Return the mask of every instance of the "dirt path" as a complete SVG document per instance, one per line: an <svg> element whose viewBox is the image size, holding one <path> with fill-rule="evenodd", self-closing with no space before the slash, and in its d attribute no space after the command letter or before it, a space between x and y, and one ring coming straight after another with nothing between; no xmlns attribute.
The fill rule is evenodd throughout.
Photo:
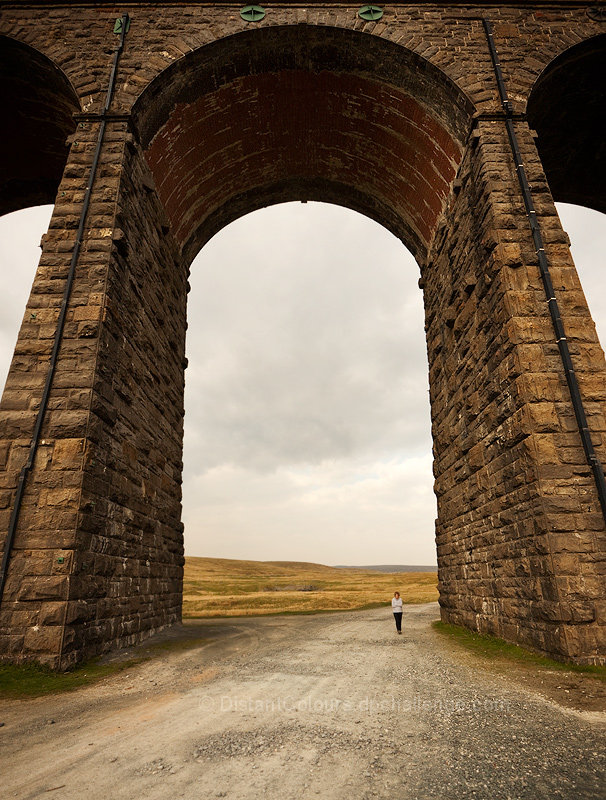
<svg viewBox="0 0 606 800"><path fill-rule="evenodd" d="M464 653L430 629L429 622L437 617L437 604L405 608L403 637L395 636L389 614L383 610L303 617L279 617L202 623L214 642L187 652L171 652L89 688L65 695L3 704L0 733L2 796L62 800L207 798L299 800L303 798L343 799L506 798L603 798L606 732L604 714L570 712L502 676L479 669Z"/></svg>

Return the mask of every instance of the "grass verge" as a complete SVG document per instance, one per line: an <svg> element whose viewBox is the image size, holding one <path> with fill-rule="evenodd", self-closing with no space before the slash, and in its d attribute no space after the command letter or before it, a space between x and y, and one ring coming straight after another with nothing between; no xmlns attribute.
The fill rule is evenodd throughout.
<svg viewBox="0 0 606 800"><path fill-rule="evenodd" d="M135 667L151 659L155 656L167 652L180 652L209 643L212 639L195 637L162 640L141 645L134 656L116 655L110 661L105 658L96 658L64 672L55 672L48 667L34 662L18 665L0 664L0 699L26 699L66 692L90 685L113 675Z"/></svg>
<svg viewBox="0 0 606 800"><path fill-rule="evenodd" d="M135 658L124 661L108 663L100 663L97 658L66 672L55 672L46 666L34 663L30 663L18 665L0 664L0 698L7 699L22 699L69 691L94 683L104 678L139 664L146 659L140 658Z"/></svg>
<svg viewBox="0 0 606 800"><path fill-rule="evenodd" d="M541 655L517 645L510 643L491 635L476 633L465 628L440 621L435 621L432 625L435 630L459 644L469 651L475 654L491 660L505 660L522 665L532 665L560 671L585 673L598 677L601 681L606 682L606 667L597 665L579 665L557 661Z"/></svg>

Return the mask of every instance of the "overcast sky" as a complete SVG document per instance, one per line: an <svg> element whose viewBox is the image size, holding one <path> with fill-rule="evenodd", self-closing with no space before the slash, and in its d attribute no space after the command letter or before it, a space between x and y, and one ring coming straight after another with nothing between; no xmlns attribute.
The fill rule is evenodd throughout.
<svg viewBox="0 0 606 800"><path fill-rule="evenodd" d="M319 561L327 564L435 563L434 522L436 511L432 488L430 422L422 302L416 263L399 241L373 221L334 205L291 203L255 212L225 228L207 244L192 266L188 316L184 498L186 554L239 558ZM22 211L0 218L0 381L3 385L39 254L39 242L48 225L50 206ZM606 302L602 274L606 240L605 215L562 204L559 209L602 341L606 341Z"/></svg>

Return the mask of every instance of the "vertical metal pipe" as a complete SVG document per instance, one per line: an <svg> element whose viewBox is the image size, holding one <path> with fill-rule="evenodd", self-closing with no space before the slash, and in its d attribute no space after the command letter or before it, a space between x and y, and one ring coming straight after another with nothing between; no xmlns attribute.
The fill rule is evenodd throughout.
<svg viewBox="0 0 606 800"><path fill-rule="evenodd" d="M61 305L47 374L30 446L27 461L20 474L0 568L0 602L2 601L11 553L28 476L33 467L50 394L63 334L68 306L81 247L85 224L106 128L106 116L110 106L114 91L119 60L122 53L129 22L129 14L123 14L119 43L115 50L106 97L101 116L101 121L92 163L85 193L70 264Z"/></svg>
<svg viewBox="0 0 606 800"><path fill-rule="evenodd" d="M559 308L555 295L541 231L514 126L512 105L509 100L494 39L492 26L489 20L482 19L501 101L505 116L505 123L532 235L549 310L558 346L586 459L592 471L603 516L606 523L606 482L602 465L595 451L591 438L586 415Z"/></svg>

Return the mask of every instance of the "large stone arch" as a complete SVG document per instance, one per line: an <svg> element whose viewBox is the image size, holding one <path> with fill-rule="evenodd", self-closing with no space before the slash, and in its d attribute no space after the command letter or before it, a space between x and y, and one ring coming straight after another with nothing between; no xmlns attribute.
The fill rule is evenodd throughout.
<svg viewBox="0 0 606 800"><path fill-rule="evenodd" d="M397 234L418 258L424 295L431 392L440 600L444 619L505 637L558 657L593 663L604 659L604 618L597 600L604 525L592 476L585 461L544 296L503 118L494 102L495 85L485 41L472 42L481 67L482 108L474 109L463 90L418 54L377 36L327 25L296 24L256 28L220 39L179 58L131 100L144 50L145 31L131 32L134 52L125 58L96 180L40 446L25 492L0 615L2 654L15 658L38 658L58 667L136 640L180 618L183 548L180 517L187 278L192 257L211 235L232 219L262 205L293 199L324 199L363 211ZM2 406L4 474L0 494L0 518L7 521L35 419L61 287L73 247L74 199L82 196L101 120L95 107L80 118L56 206ZM603 431L604 362L527 123L515 120L529 179L542 192L539 215L565 321L574 344L576 365L594 433ZM467 69L451 52L443 56L460 75Z"/></svg>
<svg viewBox="0 0 606 800"><path fill-rule="evenodd" d="M0 101L4 110L1 138L0 163L0 215L29 206L53 202L61 179L69 151L66 139L75 130L76 124L72 115L81 109L76 93L64 74L48 57L26 44L5 36L0 36Z"/></svg>
<svg viewBox="0 0 606 800"><path fill-rule="evenodd" d="M606 141L603 133L604 99L602 78L606 64L606 33L585 40L564 51L551 61L535 82L527 102L527 116L530 125L538 134L537 145L554 200L583 205L606 213Z"/></svg>
<svg viewBox="0 0 606 800"><path fill-rule="evenodd" d="M324 199L359 210L389 228L422 260L425 256L456 173L471 125L472 103L444 73L412 51L367 33L329 26L279 25L234 34L197 49L163 71L138 97L132 112L158 191L182 251L191 258L216 231L237 216L267 204L292 200Z"/></svg>

